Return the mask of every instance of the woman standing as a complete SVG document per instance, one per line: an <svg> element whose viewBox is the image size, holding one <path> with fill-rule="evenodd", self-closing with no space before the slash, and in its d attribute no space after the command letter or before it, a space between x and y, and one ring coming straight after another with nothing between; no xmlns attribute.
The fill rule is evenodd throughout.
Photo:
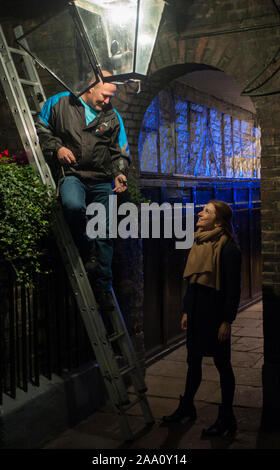
<svg viewBox="0 0 280 470"><path fill-rule="evenodd" d="M180 403L175 412L162 418L165 423L179 422L183 418L196 419L196 411L193 401L202 379L202 357L207 356L212 356L220 376L220 380L222 400L216 422L206 430L202 431L204 436L222 436L236 431L237 426L232 406L235 388L235 379L231 364L230 352L231 325L237 313L240 297L241 263L241 253L234 240L231 221L232 217L232 210L224 201L211 200L198 215L197 230L194 237L194 244L189 254L183 277L188 280L188 287L184 299L183 314L181 322L182 329L187 331L188 369L184 396L180 396Z"/></svg>

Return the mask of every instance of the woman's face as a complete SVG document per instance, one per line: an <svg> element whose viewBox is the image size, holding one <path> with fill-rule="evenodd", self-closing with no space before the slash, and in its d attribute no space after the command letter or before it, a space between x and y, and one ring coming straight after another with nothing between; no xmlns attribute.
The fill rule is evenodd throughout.
<svg viewBox="0 0 280 470"><path fill-rule="evenodd" d="M204 230L211 230L215 228L218 224L216 222L216 213L214 205L212 203L208 203L201 212L198 213L198 218L197 227L199 227L203 229Z"/></svg>

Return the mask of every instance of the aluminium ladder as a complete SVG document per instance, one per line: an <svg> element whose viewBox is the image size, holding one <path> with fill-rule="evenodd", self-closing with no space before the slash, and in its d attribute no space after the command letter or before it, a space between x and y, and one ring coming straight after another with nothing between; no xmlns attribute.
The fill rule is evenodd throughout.
<svg viewBox="0 0 280 470"><path fill-rule="evenodd" d="M142 372L113 290L112 295L114 306L114 310L108 313L114 333L108 335L82 261L62 212L60 204L55 210L54 225L53 230L62 259L93 349L114 411L117 416L123 436L126 441L133 439L133 434L128 421L127 411L137 403L141 406L143 416L146 424L151 425L154 421L145 392L147 390ZM32 115L39 113L46 98L33 60L27 52L20 49L16 49L8 46L0 24L0 66L1 82L29 161L36 173L43 183L51 188L56 189L56 185L42 152L37 135ZM12 54L21 56L26 78L20 78ZM126 364L121 368L113 349L114 343L118 347ZM129 376L135 392L128 392L125 382L125 376ZM36 110L30 110L25 89L31 91L32 103ZM23 34L22 27L18 26L14 31L16 38ZM24 45L28 50L28 43Z"/></svg>

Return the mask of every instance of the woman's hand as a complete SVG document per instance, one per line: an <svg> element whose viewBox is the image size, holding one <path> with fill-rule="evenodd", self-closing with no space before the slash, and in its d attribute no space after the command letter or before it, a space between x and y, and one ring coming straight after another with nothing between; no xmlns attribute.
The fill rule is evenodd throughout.
<svg viewBox="0 0 280 470"><path fill-rule="evenodd" d="M181 321L181 329L185 331L186 329L187 331L187 313L183 313Z"/></svg>
<svg viewBox="0 0 280 470"><path fill-rule="evenodd" d="M221 324L221 325L218 332L218 340L222 342L223 341L227 340L230 337L231 333L231 324L225 321Z"/></svg>

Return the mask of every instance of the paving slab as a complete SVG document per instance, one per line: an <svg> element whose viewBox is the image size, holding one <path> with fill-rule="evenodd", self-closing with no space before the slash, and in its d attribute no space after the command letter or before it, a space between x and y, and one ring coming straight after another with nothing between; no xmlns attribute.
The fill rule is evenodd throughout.
<svg viewBox="0 0 280 470"><path fill-rule="evenodd" d="M186 361L182 362L183 361L168 360L164 360L166 361L159 361L153 364L147 369L146 376L150 375L170 377L186 377L187 365Z"/></svg>
<svg viewBox="0 0 280 470"><path fill-rule="evenodd" d="M202 365L213 365L214 363L213 358L211 357L203 357Z"/></svg>
<svg viewBox="0 0 280 470"><path fill-rule="evenodd" d="M147 395L148 401L150 405L153 415L156 420L161 421L163 416L167 416L174 412L177 408L179 404L179 397L175 398L170 398L156 397ZM138 416L142 416L141 406L138 404L130 410L129 409L129 414ZM196 401L196 409L198 410L206 404L204 402Z"/></svg>
<svg viewBox="0 0 280 470"><path fill-rule="evenodd" d="M238 351L233 350L231 354L231 358L232 366L235 367L245 367L247 368L254 367L262 357L262 353L258 353L246 352L246 353Z"/></svg>
<svg viewBox="0 0 280 470"><path fill-rule="evenodd" d="M251 311L258 311L262 312L263 310L263 302L261 301L259 302L258 302L246 308L246 311L250 312Z"/></svg>
<svg viewBox="0 0 280 470"><path fill-rule="evenodd" d="M101 436L97 434L90 435L88 432L84 433L74 430L68 430L54 441L47 444L42 448L47 449L102 449L115 449L119 448L121 444L121 440L115 440Z"/></svg>
<svg viewBox="0 0 280 470"><path fill-rule="evenodd" d="M209 402L213 402L212 398L217 392L220 388L220 386L219 382L212 382L204 380L202 380L199 388L195 396L196 400L199 400Z"/></svg>
<svg viewBox="0 0 280 470"><path fill-rule="evenodd" d="M263 338L245 337L240 336L242 337L237 338L235 342L233 343L232 344L232 350L244 352L258 352L262 353L263 349Z"/></svg>
<svg viewBox="0 0 280 470"><path fill-rule="evenodd" d="M173 360L177 362L185 362L186 364L187 354L187 350L185 345L181 346L177 349L164 357L162 360L164 361L169 360L167 361L171 361Z"/></svg>
<svg viewBox="0 0 280 470"><path fill-rule="evenodd" d="M239 406L251 407L256 408L261 408L262 406L262 388L260 387L256 387L245 385L238 385L235 390L234 405Z"/></svg>
<svg viewBox="0 0 280 470"><path fill-rule="evenodd" d="M244 311L239 313L237 316L235 321L240 318L257 319L262 320L263 316L263 312L258 310L249 310L251 311L246 310Z"/></svg>
<svg viewBox="0 0 280 470"><path fill-rule="evenodd" d="M253 431L256 435L260 426L261 420L262 411L260 408L246 407L242 407L234 406L234 413L236 417L239 432L243 434L247 432L251 433Z"/></svg>
<svg viewBox="0 0 280 470"><path fill-rule="evenodd" d="M166 379L166 377L159 376L147 375L146 378L146 384L148 391L149 396L167 397L174 398L178 398L180 394L184 394L185 384L185 378L179 377L173 377L169 380Z"/></svg>
<svg viewBox="0 0 280 470"><path fill-rule="evenodd" d="M256 353L260 353L262 356L263 358L263 353L264 347L262 346L264 345L260 346L253 351Z"/></svg>
<svg viewBox="0 0 280 470"><path fill-rule="evenodd" d="M235 326L234 323L231 328L231 333L232 337L237 336L242 336L238 333L242 330L242 327L238 326Z"/></svg>
<svg viewBox="0 0 280 470"><path fill-rule="evenodd" d="M238 318L237 316L237 318L234 322L234 325L237 326L244 327L255 328L262 327L263 322L262 321L261 319Z"/></svg>
<svg viewBox="0 0 280 470"><path fill-rule="evenodd" d="M239 385L235 387L234 403L233 401L234 406L240 406L256 408L262 408L262 390L260 387L256 387L244 385ZM219 387L211 396L207 401L214 403L221 403L221 392Z"/></svg>
<svg viewBox="0 0 280 470"><path fill-rule="evenodd" d="M255 365L253 365L253 368L260 369L262 369L264 361L263 358L263 357L262 355L258 361L257 361Z"/></svg>
<svg viewBox="0 0 280 470"><path fill-rule="evenodd" d="M202 368L202 379L206 381L213 381L219 383L220 380L218 371L212 361L212 364L207 364L203 363Z"/></svg>
<svg viewBox="0 0 280 470"><path fill-rule="evenodd" d="M262 388L262 376L261 369L259 368L250 368L238 367L234 367L233 370L234 370L236 385L249 385Z"/></svg>
<svg viewBox="0 0 280 470"><path fill-rule="evenodd" d="M242 327L240 328L239 329L237 333L234 333L238 335L238 336L247 337L263 338L263 332L262 328L248 327Z"/></svg>
<svg viewBox="0 0 280 470"><path fill-rule="evenodd" d="M231 345L232 345L239 340L240 337L236 335L236 336L231 335Z"/></svg>
<svg viewBox="0 0 280 470"><path fill-rule="evenodd" d="M208 440L201 440L202 429L207 427L200 424L202 423L195 423L186 427L185 432L182 428L178 428L177 430L170 428L169 433L164 443L162 448L166 448L167 449L170 445L177 446L178 449L185 449L189 450L202 449L211 449L211 442Z"/></svg>

